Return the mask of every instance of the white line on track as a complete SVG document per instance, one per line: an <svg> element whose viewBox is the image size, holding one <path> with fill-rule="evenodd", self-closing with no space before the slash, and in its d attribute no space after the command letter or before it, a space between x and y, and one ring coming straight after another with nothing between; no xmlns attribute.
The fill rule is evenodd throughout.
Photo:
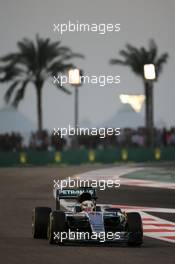
<svg viewBox="0 0 175 264"><path fill-rule="evenodd" d="M80 174L74 175L73 178L84 180L109 180L107 179L114 180L120 180L121 185L134 186L149 187L160 188L171 189L175 189L175 183L149 180L136 179L122 178L123 175L134 172L139 171L144 169L144 167L135 167L130 165L126 165L126 166L121 165L116 167L104 169L100 169L87 172Z"/></svg>

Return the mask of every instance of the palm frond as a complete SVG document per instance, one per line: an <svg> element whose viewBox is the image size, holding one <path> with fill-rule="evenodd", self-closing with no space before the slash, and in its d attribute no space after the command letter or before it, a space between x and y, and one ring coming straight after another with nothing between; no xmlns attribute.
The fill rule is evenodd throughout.
<svg viewBox="0 0 175 264"><path fill-rule="evenodd" d="M126 47L130 53L137 53L138 51L139 50L135 47L129 44L126 44Z"/></svg>
<svg viewBox="0 0 175 264"><path fill-rule="evenodd" d="M122 50L119 52L121 56L127 59L130 55L130 52L129 52L125 50Z"/></svg>
<svg viewBox="0 0 175 264"><path fill-rule="evenodd" d="M71 63L66 64L62 64L62 62L54 62L54 63L50 65L47 69L47 72L50 73L51 76L56 75L58 73L63 73L67 70L71 68L74 68L75 67L74 64L69 64Z"/></svg>
<svg viewBox="0 0 175 264"><path fill-rule="evenodd" d="M17 107L19 103L24 97L25 92L27 84L28 84L28 80L27 80L23 82L21 88L18 89L16 93L15 97L12 104L13 104L14 107Z"/></svg>
<svg viewBox="0 0 175 264"><path fill-rule="evenodd" d="M16 61L18 58L19 54L17 53L12 53L8 54L4 56L0 57L0 62L4 62L8 63L10 61L11 62L12 61Z"/></svg>
<svg viewBox="0 0 175 264"><path fill-rule="evenodd" d="M110 60L110 64L120 64L125 66L129 66L132 70L135 73L143 78L144 74L143 73L145 64L154 64L156 68L157 73L161 72L163 67L163 64L167 62L168 55L167 53L163 54L159 57L158 56L158 48L154 40L150 40L149 44L149 48L147 51L147 49L143 47L139 48L133 46L129 44L126 45L126 50L122 50L118 53L123 57L123 60L117 59L112 59Z"/></svg>
<svg viewBox="0 0 175 264"><path fill-rule="evenodd" d="M148 57L149 55L149 61L153 63L153 61L154 63L157 56L158 52L158 48L154 40L151 39L149 45L149 52Z"/></svg>
<svg viewBox="0 0 175 264"><path fill-rule="evenodd" d="M67 87L62 86L57 83L56 86L58 89L69 95L73 94L66 88Z"/></svg>
<svg viewBox="0 0 175 264"><path fill-rule="evenodd" d="M118 59L111 59L110 62L110 64L114 65L115 64L127 65L126 64L126 62Z"/></svg>
<svg viewBox="0 0 175 264"><path fill-rule="evenodd" d="M4 97L6 102L8 103L14 91L19 83L19 81L16 81L12 83L6 92Z"/></svg>
<svg viewBox="0 0 175 264"><path fill-rule="evenodd" d="M160 74L163 68L163 64L167 62L169 56L168 53L164 53L163 55L162 53L162 56L158 58L155 64L156 64L156 68L158 76Z"/></svg>
<svg viewBox="0 0 175 264"><path fill-rule="evenodd" d="M74 67L73 63L69 62L74 58L85 58L81 53L75 53L68 47L61 45L61 41L57 41L53 42L48 38L42 38L37 34L35 41L33 41L27 38L23 38L22 40L17 42L17 52L11 53L1 57L0 60L0 82L9 82L10 85L6 92L5 97L5 101L8 103L14 94L13 106L17 107L20 101L24 98L25 92L28 82L32 82L35 86L36 89L40 89L46 79L49 78L58 73L63 73L70 68ZM71 95L71 92L65 87L61 86L57 83L57 88L66 93Z"/></svg>
<svg viewBox="0 0 175 264"><path fill-rule="evenodd" d="M5 67L4 68L4 72L1 67L1 74L3 74L3 77L0 78L0 82L8 82L12 81L18 76L22 73L20 68L13 66L9 65L11 66Z"/></svg>

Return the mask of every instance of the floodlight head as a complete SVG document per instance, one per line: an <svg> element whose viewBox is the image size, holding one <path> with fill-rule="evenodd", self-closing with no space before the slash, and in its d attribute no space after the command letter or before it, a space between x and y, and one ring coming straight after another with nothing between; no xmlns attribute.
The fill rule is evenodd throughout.
<svg viewBox="0 0 175 264"><path fill-rule="evenodd" d="M68 72L69 82L70 84L75 85L80 85L81 84L80 75L80 70L78 69L70 69Z"/></svg>
<svg viewBox="0 0 175 264"><path fill-rule="evenodd" d="M154 64L145 64L144 67L144 78L147 80L155 80L156 79L156 75L155 66Z"/></svg>

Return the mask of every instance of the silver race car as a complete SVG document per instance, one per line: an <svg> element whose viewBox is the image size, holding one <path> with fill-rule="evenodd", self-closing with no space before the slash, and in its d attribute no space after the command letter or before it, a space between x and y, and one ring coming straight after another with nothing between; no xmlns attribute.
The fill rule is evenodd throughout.
<svg viewBox="0 0 175 264"><path fill-rule="evenodd" d="M143 230L141 217L139 213L133 212L126 213L118 208L113 208L106 206L102 207L96 204L97 197L95 189L90 187L85 187L81 188L75 189L70 188L62 189L55 189L54 194L56 201L56 210L52 210L48 207L37 207L33 209L32 220L32 228L33 238L40 239L48 239L50 244L57 244L62 245L62 244L78 242L82 243L86 242L103 243L125 243L132 246L140 246L143 242ZM60 202L63 198L64 203L63 206L64 210L60 210ZM71 200L77 200L72 204Z"/></svg>

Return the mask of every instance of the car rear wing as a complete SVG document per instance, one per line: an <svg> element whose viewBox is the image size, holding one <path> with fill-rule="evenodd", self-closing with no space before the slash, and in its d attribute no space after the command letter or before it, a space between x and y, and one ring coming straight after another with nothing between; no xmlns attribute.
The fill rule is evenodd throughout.
<svg viewBox="0 0 175 264"><path fill-rule="evenodd" d="M56 200L56 209L59 210L60 208L60 200L63 199L67 200L68 199L76 199L78 200L80 196L84 193L86 193L90 194L92 199L95 200L97 199L96 192L96 190L94 188L90 187L82 187L78 188L68 188L58 189L54 189L54 196Z"/></svg>

